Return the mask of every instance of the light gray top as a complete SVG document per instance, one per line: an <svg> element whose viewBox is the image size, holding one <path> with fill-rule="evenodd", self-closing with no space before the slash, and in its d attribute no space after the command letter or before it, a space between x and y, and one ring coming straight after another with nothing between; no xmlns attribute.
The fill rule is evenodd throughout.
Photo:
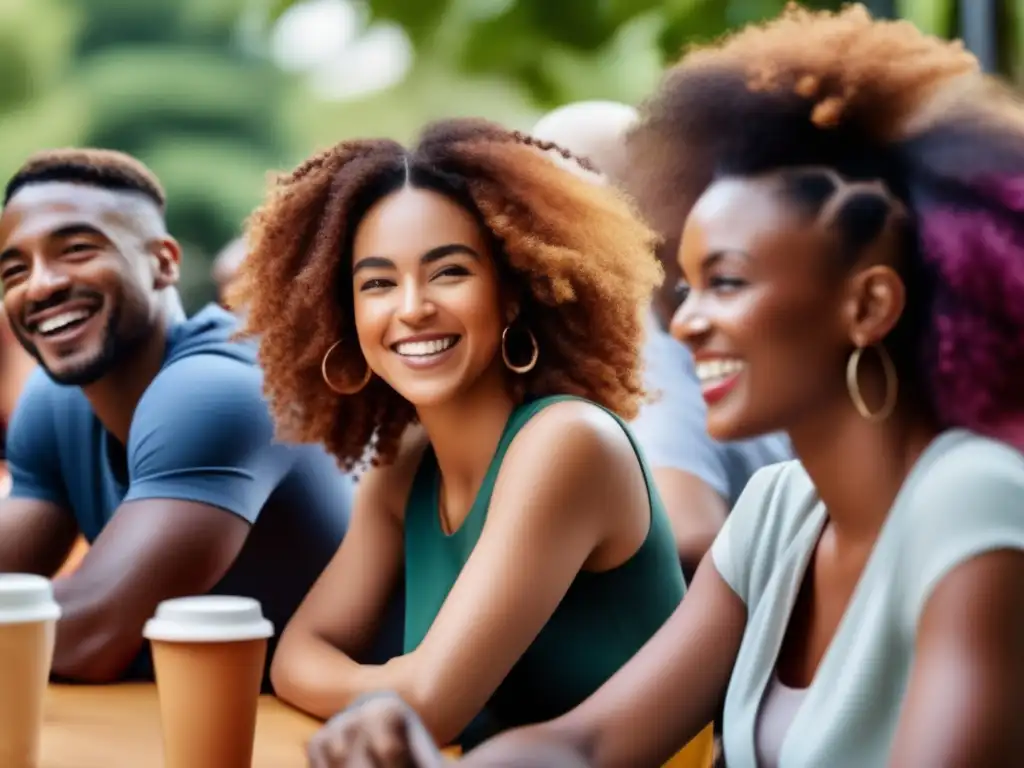
<svg viewBox="0 0 1024 768"><path fill-rule="evenodd" d="M676 469L696 476L720 494L730 507L734 504L751 476L762 467L793 458L788 437L777 433L747 440L720 443L709 437L706 427L706 409L692 356L688 348L664 331L652 313L649 317L643 355L645 387L655 398L642 407L638 416L630 425L651 467Z"/></svg>
<svg viewBox="0 0 1024 768"><path fill-rule="evenodd" d="M931 591L952 569L977 555L997 549L1024 549L1024 455L1007 446L963 430L951 430L938 437L923 453L898 494L841 621L781 745L778 768L857 768L886 765L911 667L917 623ZM727 693L723 722L725 759L730 766L756 766L756 722L809 560L828 515L801 463L794 461L766 468L754 475L712 547L712 556L719 573L748 607L747 625Z"/></svg>

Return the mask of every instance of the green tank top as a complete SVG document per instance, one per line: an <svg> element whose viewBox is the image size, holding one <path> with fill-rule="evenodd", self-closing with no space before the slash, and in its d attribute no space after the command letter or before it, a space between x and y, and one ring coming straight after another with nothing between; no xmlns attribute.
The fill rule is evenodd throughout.
<svg viewBox="0 0 1024 768"><path fill-rule="evenodd" d="M627 433L641 465L651 502L650 531L640 548L625 564L604 573L580 571L551 618L499 687L480 716L458 739L464 749L507 728L553 719L578 705L624 665L663 624L683 598L685 587L671 528L645 459L624 421L612 414ZM428 447L417 470L405 511L405 653L413 652L425 636L481 535L499 471L513 438L533 416L552 403L580 398L553 395L518 406L510 415L479 492L462 526L450 536L441 527L439 508L440 475L434 452Z"/></svg>

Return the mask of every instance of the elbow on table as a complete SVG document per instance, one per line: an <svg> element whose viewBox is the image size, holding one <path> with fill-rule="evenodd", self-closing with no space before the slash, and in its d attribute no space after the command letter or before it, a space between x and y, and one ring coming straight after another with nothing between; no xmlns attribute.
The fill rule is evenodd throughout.
<svg viewBox="0 0 1024 768"><path fill-rule="evenodd" d="M323 653L317 653L316 645L285 632L270 665L269 678L275 697L316 718L326 720L343 708L344 691L338 689L336 672L328 667L325 671Z"/></svg>
<svg viewBox="0 0 1024 768"><path fill-rule="evenodd" d="M304 711L311 711L305 706L306 692L308 686L300 664L296 662L295 656L288 647L282 644L278 649L271 662L269 677L274 693L278 698Z"/></svg>

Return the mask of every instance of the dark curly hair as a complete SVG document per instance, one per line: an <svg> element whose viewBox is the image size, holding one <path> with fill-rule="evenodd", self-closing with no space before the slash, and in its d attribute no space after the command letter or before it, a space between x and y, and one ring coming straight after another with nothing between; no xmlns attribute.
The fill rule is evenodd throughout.
<svg viewBox="0 0 1024 768"><path fill-rule="evenodd" d="M252 215L247 234L249 251L229 300L247 313L245 331L259 336L266 391L281 436L293 440L324 443L344 468L351 468L369 457L375 464L392 461L404 430L415 417L413 407L377 376L356 396L337 397L321 378L321 361L331 345L343 339L340 368L354 371L355 381L365 368L355 338L350 272L352 242L361 219L375 202L405 185L441 192L472 212L491 241L502 284L512 288L520 302L520 316L534 334L540 349L539 364L527 375L508 377L510 389L517 399L565 392L585 397L627 418L634 416L642 394L639 355L643 331L643 308L662 275L652 252L656 237L635 215L625 196L555 163L549 152L574 160L568 152L482 120L459 119L428 125L413 149L385 139L344 142L314 156L273 183L267 201Z"/></svg>
<svg viewBox="0 0 1024 768"><path fill-rule="evenodd" d="M875 20L857 4L835 13L810 11L790 4L779 19L734 33L715 44L691 50L672 68L642 111L642 119L629 138L633 163L625 184L656 229L675 241L695 201L716 178L781 172L793 202L827 214L846 240L848 260L879 234L895 208L904 210L905 259L899 266L908 288L908 309L887 342L901 373L945 426L963 426L1024 447L1024 241L1024 108L1008 90L982 74L975 59L957 42L947 42L921 33L911 23ZM845 182L884 181L885 192L859 185Z"/></svg>
<svg viewBox="0 0 1024 768"><path fill-rule="evenodd" d="M130 155L113 150L86 148L63 148L43 151L30 156L8 181L4 194L4 205L24 186L35 183L54 182L80 183L109 190L135 192L147 197L163 213L166 203L165 193L157 176L143 163Z"/></svg>

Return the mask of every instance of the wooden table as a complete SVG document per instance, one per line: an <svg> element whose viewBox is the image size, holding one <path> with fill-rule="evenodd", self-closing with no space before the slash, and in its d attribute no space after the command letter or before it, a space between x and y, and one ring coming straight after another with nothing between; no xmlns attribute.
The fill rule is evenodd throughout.
<svg viewBox="0 0 1024 768"><path fill-rule="evenodd" d="M42 760L40 768L158 768L163 762L158 700L154 684L119 684L107 686L83 686L49 685L42 738ZM307 768L305 744L322 723L289 707L271 696L261 696L259 701L252 768ZM668 764L664 768L710 768L713 760L713 736L710 725ZM455 759L459 756L459 748L449 748L444 752Z"/></svg>
<svg viewBox="0 0 1024 768"><path fill-rule="evenodd" d="M158 701L155 686L151 684L120 684L109 686L73 686L51 685L48 692L42 739L42 768L159 768L163 761ZM283 704L271 696L262 696L259 703L254 751L253 768L306 768L305 743L320 726L319 722Z"/></svg>

